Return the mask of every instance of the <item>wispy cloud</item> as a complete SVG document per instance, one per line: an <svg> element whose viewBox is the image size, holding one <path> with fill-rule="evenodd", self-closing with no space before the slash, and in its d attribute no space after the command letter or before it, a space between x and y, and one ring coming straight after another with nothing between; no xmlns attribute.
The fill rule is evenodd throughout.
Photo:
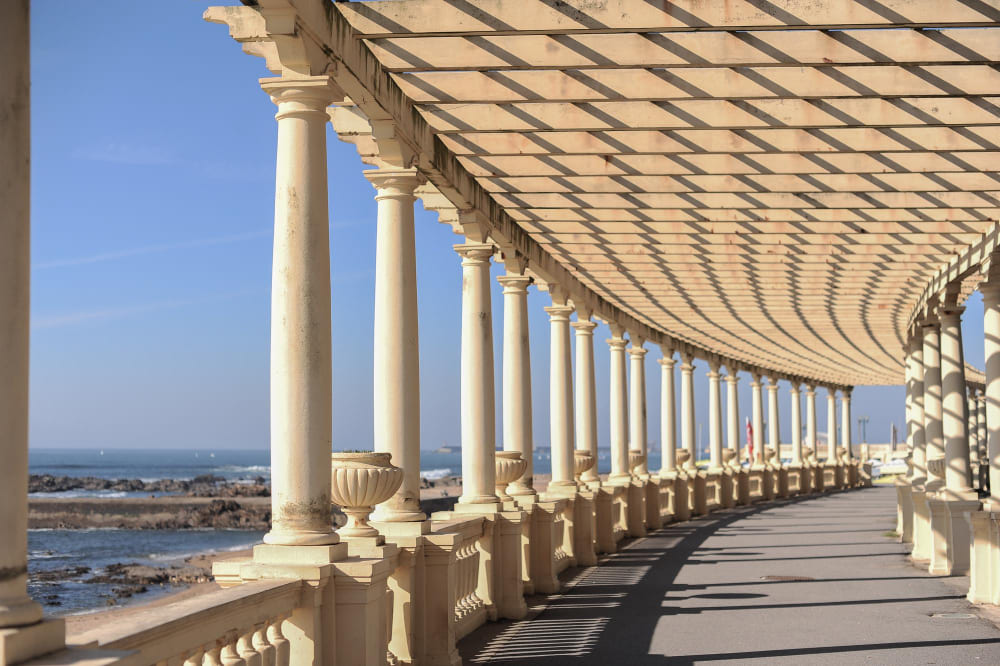
<svg viewBox="0 0 1000 666"><path fill-rule="evenodd" d="M143 246L101 253L79 257L38 262L33 265L33 269L40 270L85 265L131 257L165 252L177 250L231 244L270 236L272 232L268 229L239 234L190 240L175 243Z"/></svg>
<svg viewBox="0 0 1000 666"><path fill-rule="evenodd" d="M241 296L253 293L260 293L255 289L247 289L237 291L222 293L199 298L167 300L130 306L89 310L37 317L32 317L31 330L38 330L59 328L87 322L121 318L164 310L176 309L194 305L219 302L229 300Z"/></svg>

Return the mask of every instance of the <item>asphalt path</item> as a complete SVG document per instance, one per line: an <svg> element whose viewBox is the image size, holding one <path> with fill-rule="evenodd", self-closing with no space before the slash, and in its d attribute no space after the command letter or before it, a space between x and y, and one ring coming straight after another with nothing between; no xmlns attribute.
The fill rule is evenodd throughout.
<svg viewBox="0 0 1000 666"><path fill-rule="evenodd" d="M458 644L465 663L556 664L1000 664L1000 630L964 598L969 579L933 577L908 563L907 548L894 540L895 488L879 487L736 509L668 527L630 543L599 566L567 572L567 587L558 595L531 597L526 621L489 623Z"/></svg>

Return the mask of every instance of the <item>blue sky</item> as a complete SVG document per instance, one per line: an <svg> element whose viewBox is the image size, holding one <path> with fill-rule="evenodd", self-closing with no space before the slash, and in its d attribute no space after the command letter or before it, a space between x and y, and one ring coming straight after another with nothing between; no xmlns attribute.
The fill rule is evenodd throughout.
<svg viewBox="0 0 1000 666"><path fill-rule="evenodd" d="M223 27L201 21L204 3L109 0L93 3L35 0L32 4L33 265L31 435L32 447L265 448L268 444L268 321L275 137L274 108L256 79L269 75L261 59L245 55ZM375 201L354 149L329 133L329 155L334 351L334 448L362 448L371 446ZM460 239L418 205L416 218L420 311L422 446L459 445L459 340L461 269L451 246ZM536 443L547 444L548 364L547 295L533 292L530 299ZM890 421L903 426L903 388L874 387L855 390L854 416L870 414L869 441L886 441ZM608 328L596 330L600 443L608 444ZM967 360L982 368L982 306L975 296L964 321ZM647 355L650 441L659 441L659 349ZM699 362L696 376L700 423L707 414L707 366ZM494 284L498 395L502 317L499 287ZM782 383L783 440L789 440L787 387ZM749 414L749 387L741 381L741 418ZM825 431L825 399L820 392L819 429Z"/></svg>

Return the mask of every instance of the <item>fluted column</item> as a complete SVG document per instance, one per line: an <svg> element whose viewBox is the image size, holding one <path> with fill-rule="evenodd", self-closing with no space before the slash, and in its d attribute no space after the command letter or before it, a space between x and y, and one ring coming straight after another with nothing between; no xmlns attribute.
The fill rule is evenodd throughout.
<svg viewBox="0 0 1000 666"><path fill-rule="evenodd" d="M819 452L817 433L816 387L816 384L807 384L805 393L806 397L806 424L807 442L808 446L812 448L814 457L813 460L818 460Z"/></svg>
<svg viewBox="0 0 1000 666"><path fill-rule="evenodd" d="M967 415L968 439L968 452L970 464L968 470L968 485L971 487L975 485L974 481L973 468L978 468L978 450L979 446L978 439L978 412L977 408L978 400L978 389L969 389L967 395L966 401L967 407L966 411Z"/></svg>
<svg viewBox="0 0 1000 666"><path fill-rule="evenodd" d="M662 350L663 356L659 361L661 368L661 466L660 474L665 474L676 471L676 410L674 380L674 367L676 363L673 357L673 350L665 348Z"/></svg>
<svg viewBox="0 0 1000 666"><path fill-rule="evenodd" d="M827 387L828 395L828 412L827 416L828 436L827 464L841 465L836 452L838 444L837 427L836 389L832 387Z"/></svg>
<svg viewBox="0 0 1000 666"><path fill-rule="evenodd" d="M610 439L612 458L612 469L608 480L615 483L627 483L631 478L628 461L628 405L626 375L626 347L628 343L624 337L624 328L611 323L612 337L607 340L610 350Z"/></svg>
<svg viewBox="0 0 1000 666"><path fill-rule="evenodd" d="M695 410L693 380L694 367L693 362L694 356L688 353L682 353L681 378L681 398L682 424L681 428L682 438L682 445L689 453L689 458L684 465L686 469L693 470L697 468L697 454L695 432Z"/></svg>
<svg viewBox="0 0 1000 666"><path fill-rule="evenodd" d="M761 378L761 374L753 373L751 382L752 396L752 426L753 458L752 465L762 466L764 463L763 441L764 437L763 432L763 402Z"/></svg>
<svg viewBox="0 0 1000 666"><path fill-rule="evenodd" d="M924 385L923 397L924 407L924 429L927 461L942 459L945 457L942 424L942 395L940 345L940 323L935 315L931 314L926 318L922 327L923 335L923 351ZM932 486L929 490L935 490L943 484L944 478L935 474L928 464L928 479Z"/></svg>
<svg viewBox="0 0 1000 666"><path fill-rule="evenodd" d="M508 494L515 496L529 496L537 494L533 486L533 459L532 403L528 308L527 303L527 292L533 278L510 270L506 275L497 278L503 289L504 307L503 370L502 386L503 396L503 447L505 451L519 451L526 462L526 468L524 474L508 486Z"/></svg>
<svg viewBox="0 0 1000 666"><path fill-rule="evenodd" d="M596 395L593 338L597 324L586 317L579 319L582 313L578 313L578 321L572 323L576 336L576 373L575 377L576 417L576 448L591 453L594 461L593 466L582 474L581 480L592 485L600 485L598 470Z"/></svg>
<svg viewBox="0 0 1000 666"><path fill-rule="evenodd" d="M644 340L640 337L630 334L632 345L629 352L631 370L630 377L630 449L638 450L647 455L647 431L645 376L645 357L648 350L643 348ZM641 479L649 479L648 463L644 454L644 460L637 466L636 473Z"/></svg>
<svg viewBox="0 0 1000 666"><path fill-rule="evenodd" d="M0 90L0 181L0 342L0 451L3 463L0 467L0 574L0 628L36 623L42 616L42 608L27 595L29 329L30 310L30 187L29 4L27 0L0 2L0 78L5 84Z"/></svg>
<svg viewBox="0 0 1000 666"><path fill-rule="evenodd" d="M550 318L550 438L552 474L548 492L575 492L576 486L574 475L574 439L572 377L569 318L575 309L553 293L553 306L544 308Z"/></svg>
<svg viewBox="0 0 1000 666"><path fill-rule="evenodd" d="M965 370L962 346L961 319L964 308L950 303L943 308L940 317L941 324L940 353L942 388L942 428L945 445L946 471L946 486L949 491L970 492L969 460Z"/></svg>
<svg viewBox="0 0 1000 666"><path fill-rule="evenodd" d="M709 381L709 431L710 453L710 467L716 470L722 467L722 423L721 400L721 386L720 363L716 360L710 360L707 376Z"/></svg>
<svg viewBox="0 0 1000 666"><path fill-rule="evenodd" d="M727 389L727 434L728 446L733 452L733 467L740 467L740 459L739 455L741 430L739 423L738 384L738 369L731 365L727 367L728 373L726 377Z"/></svg>
<svg viewBox="0 0 1000 666"><path fill-rule="evenodd" d="M775 451L774 464L776 468L782 468L781 457L780 426L779 416L778 393L778 379L774 376L770 376L768 386L768 437L771 448Z"/></svg>
<svg viewBox="0 0 1000 666"><path fill-rule="evenodd" d="M842 390L841 405L841 432L842 446L847 450L847 461L853 460L851 426L851 400L852 388L846 388Z"/></svg>
<svg viewBox="0 0 1000 666"><path fill-rule="evenodd" d="M926 481L927 475L925 432L924 396L925 392L924 375L922 329L917 328L918 333L911 338L908 362L910 370L911 393L909 446L912 457L912 470L911 483L919 485Z"/></svg>
<svg viewBox="0 0 1000 666"><path fill-rule="evenodd" d="M985 395L986 459L989 465L989 474L991 505L1000 502L1000 281L992 273L989 280L980 286L984 304Z"/></svg>
<svg viewBox="0 0 1000 666"><path fill-rule="evenodd" d="M801 411L800 386L797 380L792 380L789 391L791 400L791 421L792 443L792 453L791 464L795 466L801 466L803 461L802 450L802 434Z"/></svg>
<svg viewBox="0 0 1000 666"><path fill-rule="evenodd" d="M461 382L460 412L461 426L463 491L458 501L463 504L492 504L500 502L495 493L495 421L492 313L490 283L490 261L495 249L491 244L467 243L453 247L462 258L463 279L462 284Z"/></svg>
<svg viewBox="0 0 1000 666"><path fill-rule="evenodd" d="M332 428L331 304L326 142L327 107L338 95L327 77L266 79L261 85L277 106L278 125L271 308L271 446L272 526L263 541L280 545L317 545L338 543L338 536L333 532L330 500Z"/></svg>
<svg viewBox="0 0 1000 666"><path fill-rule="evenodd" d="M391 462L403 470L403 482L393 497L378 506L372 517L377 520L391 522L421 521L427 517L420 509L420 401L418 323L414 229L414 191L421 180L415 170L385 168L363 172L375 188L378 208L375 271L375 296L373 350L374 372L374 450L392 454Z"/></svg>

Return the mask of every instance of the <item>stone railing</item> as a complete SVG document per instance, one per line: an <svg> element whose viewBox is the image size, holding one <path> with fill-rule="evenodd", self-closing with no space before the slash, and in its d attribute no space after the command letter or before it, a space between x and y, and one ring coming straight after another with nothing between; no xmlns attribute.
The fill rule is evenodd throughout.
<svg viewBox="0 0 1000 666"><path fill-rule="evenodd" d="M289 640L283 635L282 625L299 603L302 582L297 580L271 580L250 583L227 589L222 589L167 605L136 609L128 614L127 622L110 623L86 633L70 637L70 643L84 649L93 648L122 652L119 664L183 664L187 666L216 666L222 664L269 664L275 666L289 666L291 652Z"/></svg>
<svg viewBox="0 0 1000 666"><path fill-rule="evenodd" d="M481 588L490 589L490 581L481 581L481 576L492 574L488 567L481 567L480 543L484 536L485 518L475 518L456 523L444 532L459 534L455 562L455 587L453 602L456 640L460 639L483 624L487 618L486 603L479 593Z"/></svg>

